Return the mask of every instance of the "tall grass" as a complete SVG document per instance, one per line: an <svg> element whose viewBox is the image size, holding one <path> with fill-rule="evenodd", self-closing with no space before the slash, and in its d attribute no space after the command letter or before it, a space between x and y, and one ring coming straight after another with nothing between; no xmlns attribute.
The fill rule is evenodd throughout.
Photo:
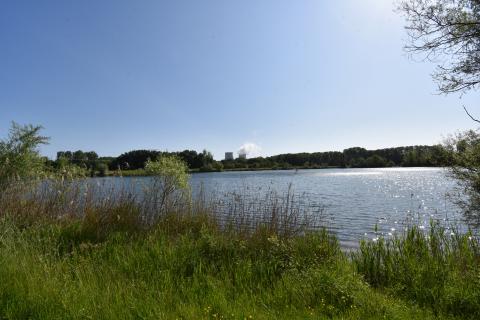
<svg viewBox="0 0 480 320"><path fill-rule="evenodd" d="M442 313L468 317L476 319L480 318L480 241L470 233L460 234L447 229L432 221L428 233L414 225L401 235L388 239L379 238L376 242L362 241L358 252L353 253L353 262L358 270L372 286L383 289L390 293L431 309L437 314Z"/></svg>
<svg viewBox="0 0 480 320"><path fill-rule="evenodd" d="M233 193L219 199L202 196L193 199L177 193L172 206L155 206L151 197L140 197L128 187L111 189L64 179L51 181L35 187L19 183L13 184L0 194L0 318L13 319L127 319L131 318L166 319L317 319L330 318L353 319L394 319L473 318L478 317L479 285L479 242L467 235L445 235L441 227L433 226L428 239L415 227L397 239L362 244L360 250L351 257L342 252L335 236L318 227L318 221L312 220L312 214L292 191L279 195L271 193L261 200Z"/></svg>

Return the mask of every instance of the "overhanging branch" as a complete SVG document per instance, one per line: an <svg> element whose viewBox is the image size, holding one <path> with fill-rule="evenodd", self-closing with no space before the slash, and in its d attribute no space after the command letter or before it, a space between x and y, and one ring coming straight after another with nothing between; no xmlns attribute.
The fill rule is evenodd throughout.
<svg viewBox="0 0 480 320"><path fill-rule="evenodd" d="M469 112L465 106L463 106L464 109L467 115L474 121L478 123L480 123L480 120L477 119L472 116Z"/></svg>

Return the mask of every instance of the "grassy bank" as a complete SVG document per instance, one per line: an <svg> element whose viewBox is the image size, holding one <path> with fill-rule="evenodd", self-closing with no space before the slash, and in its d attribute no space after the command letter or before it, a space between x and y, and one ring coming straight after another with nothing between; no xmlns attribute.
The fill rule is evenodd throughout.
<svg viewBox="0 0 480 320"><path fill-rule="evenodd" d="M142 218L152 207L133 200L127 195L102 197L102 201L95 201L87 194L99 192L81 190L85 200L79 200L76 184L61 183L23 198L15 188L0 195L0 319L134 319L325 319L478 319L480 315L480 251L478 241L469 235L451 235L435 224L428 235L414 227L396 239L362 243L359 250L351 254L342 252L336 238L323 229L313 232L293 228L301 221L301 214L288 194L288 200L274 199L263 208L269 210L261 222L242 229L240 219L220 220L213 215L213 208L203 201L160 209L154 222L147 223Z"/></svg>
<svg viewBox="0 0 480 320"><path fill-rule="evenodd" d="M454 273L444 285L453 289L444 297L425 304L407 292L413 288L392 286L393 291L380 289L368 284L370 274L360 273L353 262L340 251L336 239L324 231L284 240L259 229L248 238L222 231L207 216L176 220L174 224L167 219L148 232L134 233L123 231L112 232L101 239L80 221L66 224L40 223L28 227L20 226L6 216L0 222L0 318L78 319L82 318L109 319L131 318L238 319L344 318L351 319L424 319L454 315L472 319L479 314L478 283L467 283L472 276L455 283L465 275ZM437 290L446 279L428 277L429 286L422 291ZM422 283L424 274L402 274ZM423 268L439 268L434 263ZM465 284L474 291L465 292ZM456 303L460 303L458 313L455 309ZM440 305L446 301L450 304L446 307Z"/></svg>

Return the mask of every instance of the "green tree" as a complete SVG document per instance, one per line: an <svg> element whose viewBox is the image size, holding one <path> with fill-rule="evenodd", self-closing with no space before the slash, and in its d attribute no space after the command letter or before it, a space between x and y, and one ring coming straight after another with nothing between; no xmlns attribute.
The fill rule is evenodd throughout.
<svg viewBox="0 0 480 320"><path fill-rule="evenodd" d="M352 161L353 160L361 158L365 159L366 158L369 156L369 152L366 149L358 147L354 147L352 148L346 149L343 151L345 162L346 163L351 163Z"/></svg>
<svg viewBox="0 0 480 320"><path fill-rule="evenodd" d="M418 166L418 162L419 162L418 158L419 158L417 151L415 149L411 149L413 150L410 150L405 153L402 165L406 167L411 167Z"/></svg>
<svg viewBox="0 0 480 320"><path fill-rule="evenodd" d="M38 149L40 145L48 143L50 138L40 135L41 126L26 125L22 125L12 122L8 138L4 140L0 140L0 184L3 184L12 179L30 179L39 177L44 173L45 165L45 159L40 156Z"/></svg>
<svg viewBox="0 0 480 320"><path fill-rule="evenodd" d="M206 150L203 150L201 154L199 154L199 158L201 159L202 167L203 168L209 170L207 169L211 169L213 164L214 160L212 153Z"/></svg>
<svg viewBox="0 0 480 320"><path fill-rule="evenodd" d="M104 177L107 175L108 171L108 166L106 163L102 162L96 162L95 165L95 172L96 174L98 171L98 176L103 177Z"/></svg>
<svg viewBox="0 0 480 320"><path fill-rule="evenodd" d="M349 162L349 166L353 168L361 168L366 166L366 163L364 158L362 157L358 157L356 158L352 158Z"/></svg>
<svg viewBox="0 0 480 320"><path fill-rule="evenodd" d="M73 153L73 161L78 162L76 163L81 163L87 160L87 158L85 154L82 150L78 150L74 152Z"/></svg>
<svg viewBox="0 0 480 320"><path fill-rule="evenodd" d="M446 62L438 66L433 76L439 86L439 90L444 93L463 91L476 88L480 83L480 0L406 0L401 2L400 8L405 14L407 22L406 29L409 35L410 40L406 47L410 52L423 54L428 58Z"/></svg>
<svg viewBox="0 0 480 320"><path fill-rule="evenodd" d="M160 151L152 150L133 150L128 152L124 153L112 161L110 165L110 170L116 170L120 167L122 170L137 169L141 169L145 168L145 165L148 159L155 159L162 154Z"/></svg>
<svg viewBox="0 0 480 320"><path fill-rule="evenodd" d="M146 164L145 169L147 173L153 177L153 183L146 191L145 195L149 201L144 201L154 206L147 208L147 218L149 223L153 222L157 215L168 213L174 208L185 195L185 191L189 188L189 180L188 167L185 162L175 155L161 155L158 160L153 161L149 159Z"/></svg>
<svg viewBox="0 0 480 320"><path fill-rule="evenodd" d="M88 151L90 152L84 152L84 154L88 161L93 162L97 160L98 160L98 155L97 153L93 151Z"/></svg>
<svg viewBox="0 0 480 320"><path fill-rule="evenodd" d="M480 0L405 0L401 2L400 8L405 14L407 22L406 29L411 39L405 48L411 52L424 55L429 59L434 59L444 62L437 67L433 75L434 80L438 83L440 92L447 94L455 92L465 92L469 90L478 88L480 81ZM411 150L404 157L404 165L412 165L419 163L435 164L437 160L454 163L450 167L450 172L458 181L467 197L459 199L459 203L463 203L466 214L473 213L477 216L480 211L480 147L478 131L469 131L455 135L447 141L445 147L450 152L450 156L421 152L424 150ZM475 121L480 122L468 113L467 109L464 110Z"/></svg>
<svg viewBox="0 0 480 320"><path fill-rule="evenodd" d="M366 159L365 161L365 165L366 167L375 168L379 168L386 167L388 164L387 160L384 158L376 154L374 154Z"/></svg>
<svg viewBox="0 0 480 320"><path fill-rule="evenodd" d="M450 154L452 164L449 169L450 174L457 179L463 195L468 198L460 197L456 200L465 210L467 217L472 218L471 221L480 222L480 132L471 130L451 136L446 142L445 147Z"/></svg>
<svg viewBox="0 0 480 320"><path fill-rule="evenodd" d="M60 157L62 158L57 159L55 163L56 173L57 177L59 177L63 179L72 179L81 177L85 177L87 175L87 171L85 167L81 167L71 162L71 160L65 157Z"/></svg>

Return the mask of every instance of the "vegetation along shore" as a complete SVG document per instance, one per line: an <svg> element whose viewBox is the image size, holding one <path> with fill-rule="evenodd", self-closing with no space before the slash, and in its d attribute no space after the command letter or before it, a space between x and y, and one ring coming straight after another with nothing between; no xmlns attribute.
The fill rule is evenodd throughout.
<svg viewBox="0 0 480 320"><path fill-rule="evenodd" d="M401 147L373 150L368 150L358 147L346 149L341 152L327 152L284 154L267 157L258 157L246 159L240 158L232 160L214 160L212 154L206 150L199 152L192 150L186 150L179 152L165 152L153 150L134 150L123 154L117 157L99 157L95 151L85 152L80 150L74 151L59 151L55 160L46 160L47 165L54 170L66 165L74 165L86 175L97 176L115 175L132 176L146 176L145 165L148 159L155 159L163 155L171 155L176 156L186 163L191 173L200 172L225 171L268 170L310 169L333 168L367 168L390 167L441 167L451 165L453 160L450 153L441 145L434 146L419 146Z"/></svg>
<svg viewBox="0 0 480 320"><path fill-rule="evenodd" d="M47 319L166 319L198 320L307 319L480 320L480 104L480 0L214 1L22 1L0 1L0 320ZM424 62L437 86L433 88L417 62ZM295 170L291 172L227 173L223 171ZM26 123L44 123L55 140L43 135L43 127ZM319 171L296 171L302 169L335 169Z"/></svg>
<svg viewBox="0 0 480 320"><path fill-rule="evenodd" d="M361 242L358 250L347 252L341 250L337 238L315 222L304 207L296 205L292 195L273 195L262 203L261 214L253 217L243 210L241 197L231 204L228 216L218 216L214 203L202 198L192 199L188 184L188 165L176 155L162 155L145 163L145 171L154 178L140 198L126 189L115 193L79 183L77 166L65 162L60 170L52 170L38 153L37 146L49 140L39 135L40 127L13 125L9 138L0 143L0 317L7 319L41 318L52 319L184 318L189 319L307 319L328 318L351 319L477 319L480 315L480 243L473 233L446 232L443 226L432 220L429 231L410 225L395 237Z"/></svg>

